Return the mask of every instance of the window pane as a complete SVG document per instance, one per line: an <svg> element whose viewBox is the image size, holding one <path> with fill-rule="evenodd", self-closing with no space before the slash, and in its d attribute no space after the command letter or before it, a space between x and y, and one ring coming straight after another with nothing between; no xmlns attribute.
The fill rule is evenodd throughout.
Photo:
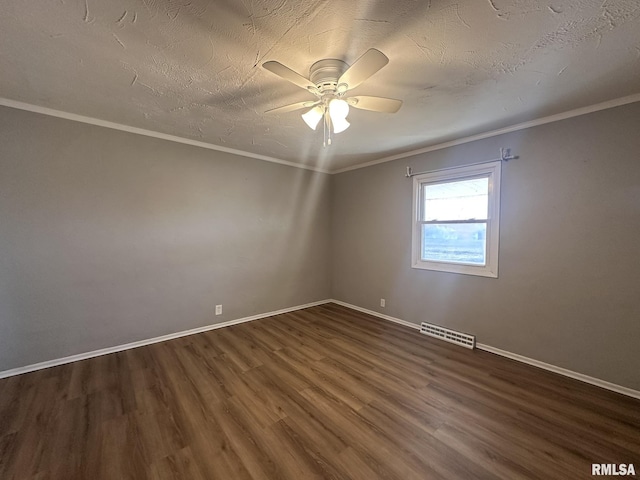
<svg viewBox="0 0 640 480"><path fill-rule="evenodd" d="M422 221L467 220L473 219L480 220L487 220L488 209L488 177L442 183L422 185L423 208L422 215Z"/></svg>
<svg viewBox="0 0 640 480"><path fill-rule="evenodd" d="M421 249L421 260L429 261L468 263L480 265L486 265L486 223L466 223L464 224L422 224Z"/></svg>

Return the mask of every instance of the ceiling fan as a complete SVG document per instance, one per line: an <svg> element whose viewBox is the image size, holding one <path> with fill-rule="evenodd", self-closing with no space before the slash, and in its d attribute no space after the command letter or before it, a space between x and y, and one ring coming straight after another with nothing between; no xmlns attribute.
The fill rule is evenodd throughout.
<svg viewBox="0 0 640 480"><path fill-rule="evenodd" d="M367 51L350 66L341 60L335 59L324 59L316 62L311 66L308 79L276 61L269 61L263 64L264 68L315 95L318 99L288 105L268 110L264 113L283 113L303 109L310 109L301 116L309 127L315 130L322 119L324 127L324 145L331 145L331 133L339 133L347 129L350 125L346 118L349 112L349 107L378 112L395 113L400 109L403 101L384 97L364 96L345 97L346 93L358 86L385 66L390 61L382 52L372 48Z"/></svg>

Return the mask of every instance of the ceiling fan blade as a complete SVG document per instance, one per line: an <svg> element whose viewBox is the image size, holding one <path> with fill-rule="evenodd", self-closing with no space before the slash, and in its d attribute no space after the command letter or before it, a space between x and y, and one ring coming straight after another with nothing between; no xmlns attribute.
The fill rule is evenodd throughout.
<svg viewBox="0 0 640 480"><path fill-rule="evenodd" d="M343 84L343 83L348 85L348 89L352 89L356 87L373 75L386 65L390 60L381 52L376 49L370 49L366 52L342 74L338 81L338 85Z"/></svg>
<svg viewBox="0 0 640 480"><path fill-rule="evenodd" d="M388 113L396 113L401 107L403 102L400 100L382 97L364 96L354 96L346 99L349 104L354 107L360 109Z"/></svg>
<svg viewBox="0 0 640 480"><path fill-rule="evenodd" d="M263 64L263 68L300 87L313 93L316 91L316 86L307 79L289 68L278 62L274 61L270 61Z"/></svg>
<svg viewBox="0 0 640 480"><path fill-rule="evenodd" d="M306 101L304 102L300 102L272 109L265 111L265 113L284 113L301 109L306 108L310 108L320 103L316 101Z"/></svg>

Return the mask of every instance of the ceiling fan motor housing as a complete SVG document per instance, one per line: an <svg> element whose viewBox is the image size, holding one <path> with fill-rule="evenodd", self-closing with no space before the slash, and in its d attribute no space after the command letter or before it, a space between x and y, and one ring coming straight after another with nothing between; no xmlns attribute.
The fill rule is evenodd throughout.
<svg viewBox="0 0 640 480"><path fill-rule="evenodd" d="M311 67L309 78L311 82L317 86L318 90L322 93L328 91L336 91L338 80L341 76L349 67L345 62L337 59L324 59L314 63Z"/></svg>

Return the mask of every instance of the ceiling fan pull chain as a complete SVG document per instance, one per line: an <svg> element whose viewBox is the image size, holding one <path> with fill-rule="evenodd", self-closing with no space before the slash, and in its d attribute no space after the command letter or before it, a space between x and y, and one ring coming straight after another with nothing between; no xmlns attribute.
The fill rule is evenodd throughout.
<svg viewBox="0 0 640 480"><path fill-rule="evenodd" d="M326 115L326 111L323 115L323 147L326 147L327 145L327 134Z"/></svg>

